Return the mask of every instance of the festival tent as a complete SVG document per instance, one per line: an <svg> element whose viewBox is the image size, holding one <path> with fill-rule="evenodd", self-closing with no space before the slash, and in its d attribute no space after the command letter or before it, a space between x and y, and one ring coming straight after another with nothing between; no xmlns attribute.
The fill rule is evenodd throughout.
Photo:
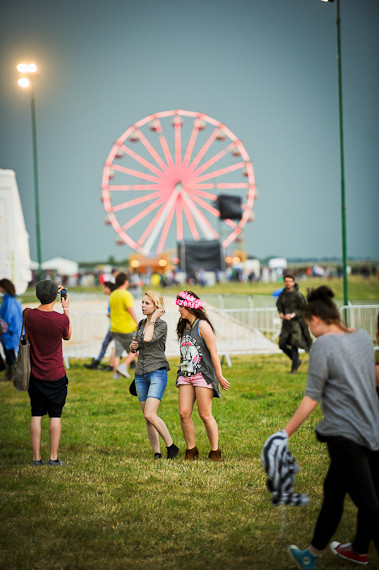
<svg viewBox="0 0 379 570"><path fill-rule="evenodd" d="M42 263L42 269L47 271L51 270L62 276L70 276L78 274L79 268L78 263L74 261L64 258L60 257L56 257ZM38 263L33 261L32 262L32 269L38 269Z"/></svg>

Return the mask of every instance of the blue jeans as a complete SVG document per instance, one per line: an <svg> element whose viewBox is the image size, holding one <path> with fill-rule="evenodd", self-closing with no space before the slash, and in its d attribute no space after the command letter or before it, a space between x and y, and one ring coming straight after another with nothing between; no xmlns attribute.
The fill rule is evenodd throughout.
<svg viewBox="0 0 379 570"><path fill-rule="evenodd" d="M102 345L101 350L97 359L100 363L105 354L108 347L112 340L110 329L109 329L103 341Z"/></svg>
<svg viewBox="0 0 379 570"><path fill-rule="evenodd" d="M147 398L155 398L161 400L167 386L168 376L166 369L161 369L142 375L135 375L135 381L137 393L138 398L139 402L145 402Z"/></svg>

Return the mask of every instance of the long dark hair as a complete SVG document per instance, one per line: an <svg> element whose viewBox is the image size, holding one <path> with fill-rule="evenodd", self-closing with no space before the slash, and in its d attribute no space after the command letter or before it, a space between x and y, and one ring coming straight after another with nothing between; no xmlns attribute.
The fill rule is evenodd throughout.
<svg viewBox="0 0 379 570"><path fill-rule="evenodd" d="M314 316L318 317L328 325L333 324L344 330L348 330L346 326L341 320L341 317L338 309L333 300L334 294L332 290L327 286L323 285L315 289L310 290L307 295L307 302L302 308L302 312L305 319L309 321Z"/></svg>
<svg viewBox="0 0 379 570"><path fill-rule="evenodd" d="M194 309L187 307L185 307L187 311L200 320L204 320L210 325L213 332L216 332L211 322L208 317L206 312L204 308L200 308ZM187 319L180 317L178 321L176 330L179 341L180 340L186 327L189 322ZM197 299L201 299L192 291L186 290L185 293L191 295ZM176 299L182 299L178 294Z"/></svg>
<svg viewBox="0 0 379 570"><path fill-rule="evenodd" d="M2 287L10 296L14 297L16 294L15 286L14 285L9 279L5 278L4 278L0 280L0 287Z"/></svg>

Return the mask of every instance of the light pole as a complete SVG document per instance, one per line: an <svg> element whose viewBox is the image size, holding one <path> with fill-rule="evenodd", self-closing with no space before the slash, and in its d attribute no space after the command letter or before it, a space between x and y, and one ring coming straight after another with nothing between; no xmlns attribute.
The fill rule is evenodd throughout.
<svg viewBox="0 0 379 570"><path fill-rule="evenodd" d="M37 250L38 272L39 280L42 280L42 260L41 247L40 224L39 201L38 163L37 146L36 114L35 105L34 86L33 79L36 75L38 70L36 65L34 63L28 64L21 63L17 66L17 70L23 75L18 81L18 84L23 88L30 88L31 98L32 137L33 155L34 181L35 205L35 216L36 232Z"/></svg>
<svg viewBox="0 0 379 570"><path fill-rule="evenodd" d="M347 266L347 248L346 225L346 210L345 187L344 160L344 147L343 124L343 110L342 87L342 73L341 50L341 30L340 7L340 0L336 0L337 18L336 17L337 33L337 55L338 77L338 90L339 112L339 124L340 146L340 162L341 184L341 218L342 240L342 257L343 281L344 305L348 305L348 289ZM332 2L335 0L321 0L324 2Z"/></svg>

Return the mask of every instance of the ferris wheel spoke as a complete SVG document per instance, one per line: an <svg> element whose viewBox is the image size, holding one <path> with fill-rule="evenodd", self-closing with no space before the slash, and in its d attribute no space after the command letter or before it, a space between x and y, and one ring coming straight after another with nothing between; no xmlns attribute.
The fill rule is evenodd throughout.
<svg viewBox="0 0 379 570"><path fill-rule="evenodd" d="M193 171L193 175L197 177L199 175L211 166L223 158L229 152L235 147L235 143L231 142L228 146L220 151L201 166L200 167Z"/></svg>
<svg viewBox="0 0 379 570"><path fill-rule="evenodd" d="M216 186L217 189L223 189L221 190L232 189L240 189L249 188L249 183L217 183Z"/></svg>
<svg viewBox="0 0 379 570"><path fill-rule="evenodd" d="M181 125L182 125L180 117L176 116L174 120L175 138L175 164L176 166L180 166L181 162Z"/></svg>
<svg viewBox="0 0 379 570"><path fill-rule="evenodd" d="M152 145L144 135L141 131L138 131L139 140L140 140L150 154L160 166L161 166L162 170L167 171L168 169L167 164L165 164L161 157Z"/></svg>
<svg viewBox="0 0 379 570"><path fill-rule="evenodd" d="M122 230L126 230L133 226L140 221L155 209L159 206L161 205L164 200L164 198L160 197L152 204L135 216L122 226Z"/></svg>
<svg viewBox="0 0 379 570"><path fill-rule="evenodd" d="M166 138L163 134L163 133L159 135L159 137L162 149L164 154L169 168L174 166L174 162L171 155L168 144Z"/></svg>
<svg viewBox="0 0 379 570"><path fill-rule="evenodd" d="M109 191L139 191L156 190L157 186L156 185L148 184L145 185L143 184L139 185L109 185L108 188Z"/></svg>
<svg viewBox="0 0 379 570"><path fill-rule="evenodd" d="M120 148L122 150L132 158L151 171L159 176L161 175L162 171L148 161L142 157L137 153L128 147L121 143Z"/></svg>
<svg viewBox="0 0 379 570"><path fill-rule="evenodd" d="M200 238L199 234L197 230L196 225L193 219L192 214L185 200L183 198L182 203L184 214L188 224L194 240L198 241Z"/></svg>
<svg viewBox="0 0 379 570"><path fill-rule="evenodd" d="M202 196L203 197L212 200L216 200L218 195L214 194L200 190L197 186L190 189L192 195Z"/></svg>
<svg viewBox="0 0 379 570"><path fill-rule="evenodd" d="M224 222L229 226L234 229L236 229L240 227L236 222L230 219L225 219Z"/></svg>
<svg viewBox="0 0 379 570"><path fill-rule="evenodd" d="M215 208L200 198L196 196L192 195L191 197L193 201L197 203L198 205L202 207L216 217L220 217L220 211Z"/></svg>
<svg viewBox="0 0 379 570"><path fill-rule="evenodd" d="M170 209L175 203L178 193L178 191L174 191L171 195L168 201L164 203L159 211L147 227L141 236L137 243L142 246L146 242L143 249L148 253L149 253L154 242L161 229L164 222Z"/></svg>
<svg viewBox="0 0 379 570"><path fill-rule="evenodd" d="M222 247L226 247L240 234L242 230L238 227L235 231L230 234L224 241L222 245L224 246Z"/></svg>
<svg viewBox="0 0 379 570"><path fill-rule="evenodd" d="M202 182L202 181L211 179L228 173L232 172L236 170L241 169L245 166L245 162L240 162L235 164L215 171L211 172L208 174L201 176L196 179L197 182Z"/></svg>
<svg viewBox="0 0 379 570"><path fill-rule="evenodd" d="M177 232L177 240L182 242L183 238L183 208L181 196L179 195L177 200L176 203L176 210Z"/></svg>
<svg viewBox="0 0 379 570"><path fill-rule="evenodd" d="M197 117L194 122L190 138L187 147L183 161L183 162L187 167L190 160L193 150L197 137L199 131L198 124L199 120Z"/></svg>
<svg viewBox="0 0 379 570"><path fill-rule="evenodd" d="M124 167L119 165L113 164L112 167L113 169L122 173L128 174L135 177L147 180L154 182L159 182L159 178L148 174Z"/></svg>
<svg viewBox="0 0 379 570"><path fill-rule="evenodd" d="M111 208L111 212L116 212L145 202L151 200L160 196L160 191L158 191L135 199L124 202Z"/></svg>
<svg viewBox="0 0 379 570"><path fill-rule="evenodd" d="M169 229L171 225L173 217L176 207L176 203L174 203L171 207L167 215L166 221L165 221L161 236L158 245L157 249L157 253L159 254L163 252L164 245L165 245Z"/></svg>
<svg viewBox="0 0 379 570"><path fill-rule="evenodd" d="M211 145L215 140L217 135L220 130L219 127L216 127L209 137L193 160L189 165L192 170L194 170Z"/></svg>
<svg viewBox="0 0 379 570"><path fill-rule="evenodd" d="M191 213L196 215L196 218L198 222L198 225L206 239L218 239L218 234L211 225L207 219L202 213L191 198L190 199L188 195L182 194L184 205L187 206Z"/></svg>

